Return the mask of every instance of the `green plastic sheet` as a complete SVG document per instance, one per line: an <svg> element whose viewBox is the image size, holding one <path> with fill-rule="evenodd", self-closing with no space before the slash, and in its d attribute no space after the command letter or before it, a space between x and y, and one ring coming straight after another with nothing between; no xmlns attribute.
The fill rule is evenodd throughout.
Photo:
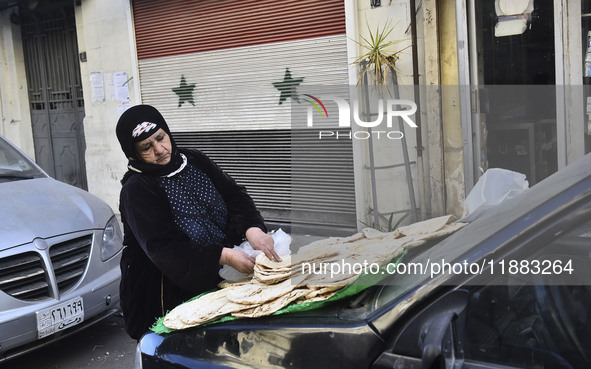
<svg viewBox="0 0 591 369"><path fill-rule="evenodd" d="M301 303L293 302L281 309L270 315L278 315L296 312L307 311L321 308L335 301L347 298L358 294L368 288L377 284L387 276L387 273L379 273L375 274L362 274L351 284L337 291L330 297L321 301L305 302ZM171 333L175 331L166 327L163 323L164 317L160 317L150 329L157 334L164 334ZM225 316L214 321L199 325L201 327L218 323L240 319L247 319L245 318L238 318L231 316ZM398 264L406 254L406 248L401 255L400 254L394 264ZM208 291L189 300L187 302L192 301L204 295L214 291ZM255 318L247 318L250 319L257 319Z"/></svg>

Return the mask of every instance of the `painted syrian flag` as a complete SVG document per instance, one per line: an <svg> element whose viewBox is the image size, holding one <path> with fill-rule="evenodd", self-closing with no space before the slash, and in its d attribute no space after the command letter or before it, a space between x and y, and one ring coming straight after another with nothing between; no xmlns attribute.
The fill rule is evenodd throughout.
<svg viewBox="0 0 591 369"><path fill-rule="evenodd" d="M314 134L304 129L295 137L291 126L293 106L314 109L317 124L328 121L327 114L333 106L324 106L316 86L348 86L349 67L347 60L344 1L340 0L198 0L133 0L133 9L142 102L156 106L165 117L179 146L198 147L247 188L267 222L294 227L299 224L340 230L348 234L356 230L356 216L352 148L350 140L319 141ZM336 119L339 114L330 114L331 119Z"/></svg>
<svg viewBox="0 0 591 369"><path fill-rule="evenodd" d="M173 131L204 131L270 129L285 129L290 127L290 105L302 102L299 89L306 86L347 85L348 81L344 4L343 0L247 1L229 1L135 0L133 4L139 66L142 101L157 107L167 119Z"/></svg>

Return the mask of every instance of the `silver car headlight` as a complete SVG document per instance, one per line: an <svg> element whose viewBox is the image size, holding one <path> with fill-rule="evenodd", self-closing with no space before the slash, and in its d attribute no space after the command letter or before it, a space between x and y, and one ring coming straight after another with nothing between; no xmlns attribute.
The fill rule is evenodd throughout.
<svg viewBox="0 0 591 369"><path fill-rule="evenodd" d="M104 230L102 240L100 251L102 261L106 261L115 255L123 248L122 241L122 235L120 227L116 217L112 217L107 224Z"/></svg>

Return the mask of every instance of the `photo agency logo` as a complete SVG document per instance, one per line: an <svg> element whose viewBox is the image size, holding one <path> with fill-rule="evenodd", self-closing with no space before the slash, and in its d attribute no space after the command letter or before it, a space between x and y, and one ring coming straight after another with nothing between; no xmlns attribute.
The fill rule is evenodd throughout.
<svg viewBox="0 0 591 369"><path fill-rule="evenodd" d="M306 114L306 123L308 128L313 128L315 119L326 119L330 118L325 102L330 101L334 102L338 110L338 125L332 129L323 129L318 132L318 139L358 139L365 140L371 138L403 139L404 135L403 124L411 128L419 128L411 118L417 111L417 104L411 100L399 99L379 99L375 107L377 111L370 115L360 112L359 99L353 99L351 104L344 98L333 96L327 96L320 98L305 93L304 101L308 103ZM399 123L400 130L393 130L393 122L400 118L403 123ZM357 126L353 128L352 121ZM385 129L380 129L381 125ZM323 124L323 128L327 125Z"/></svg>

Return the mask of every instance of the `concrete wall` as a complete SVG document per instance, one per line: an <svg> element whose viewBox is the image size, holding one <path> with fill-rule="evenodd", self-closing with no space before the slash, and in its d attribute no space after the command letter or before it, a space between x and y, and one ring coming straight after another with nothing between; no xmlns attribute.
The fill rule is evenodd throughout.
<svg viewBox="0 0 591 369"><path fill-rule="evenodd" d="M87 146L86 157L88 184L89 191L104 200L117 212L121 178L126 170L126 160L120 148L115 132L116 123L125 104L117 99L114 73L125 72L128 78L134 77L127 83L131 106L140 103L138 88L137 64L131 14L130 2L117 0L84 0L76 9L76 21L79 47L79 51L86 54L86 62L81 62L81 74L85 103L84 127ZM96 90L97 83L91 84L91 75L96 76L97 72L102 72L104 99L99 99L100 94Z"/></svg>
<svg viewBox="0 0 591 369"><path fill-rule="evenodd" d="M9 20L15 9L8 9L0 12L0 135L5 137L31 157L35 159L32 130L25 70L20 27Z"/></svg>
<svg viewBox="0 0 591 369"><path fill-rule="evenodd" d="M456 25L455 0L439 0L440 55L442 94L442 114L443 134L445 186L445 208L447 213L453 214L457 217L461 217L463 213L463 203L465 199L463 141L461 120L458 66L458 55Z"/></svg>
<svg viewBox="0 0 591 369"><path fill-rule="evenodd" d="M408 180L404 167L391 167L404 163L404 159L401 140L388 138L397 136L387 134L399 131L398 120L394 119L392 127L388 129L386 118L380 125L372 129L370 141L368 130L352 123L355 164L357 208L358 224L359 228L367 226L388 230L389 225L388 221L393 214L394 223L404 215L411 207ZM377 114L380 104L386 109L387 100L397 98L414 101L413 73L410 26L411 22L409 4L407 0L381 1L382 6L371 8L369 1L352 1L352 10L347 14L348 22L356 24L356 29L348 28L348 37L353 41L349 44L352 62L368 51L363 45L373 36L382 31L392 29L386 40L395 43L385 49L389 53L395 53L399 58L396 62L398 84L395 88L391 83L382 90L376 87L369 76L369 91L370 111ZM416 130L405 125L404 130L410 161L417 162L416 144ZM411 164L411 184L418 206L420 206L418 186L419 180L416 164ZM366 92L354 86L352 90L351 104L360 103L360 110L365 111L364 99ZM359 80L359 68L353 63L351 67L353 71L350 76L350 85L356 86ZM390 167L383 169L377 169L374 173L368 168L372 166L377 167Z"/></svg>
<svg viewBox="0 0 591 369"><path fill-rule="evenodd" d="M423 212L425 219L446 214L445 207L443 155L443 137L441 117L441 76L439 66L440 61L439 48L439 23L436 0L423 0L419 15L422 21L424 70L421 71L421 84L422 128L424 152L424 179L425 193L429 200L424 203Z"/></svg>

